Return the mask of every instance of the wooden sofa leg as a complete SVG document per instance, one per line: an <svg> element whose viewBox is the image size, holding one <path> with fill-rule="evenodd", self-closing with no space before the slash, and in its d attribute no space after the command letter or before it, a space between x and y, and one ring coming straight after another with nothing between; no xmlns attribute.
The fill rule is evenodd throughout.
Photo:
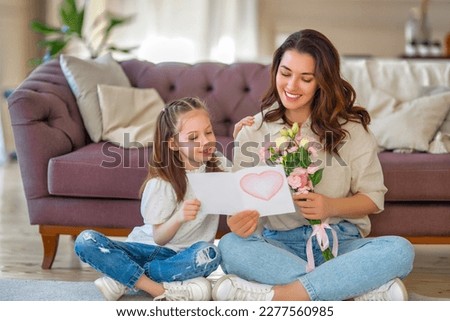
<svg viewBox="0 0 450 321"><path fill-rule="evenodd" d="M41 230L41 235L43 244L44 252L43 260L41 265L42 269L51 269L54 260L56 255L59 241L59 234L43 234Z"/></svg>
<svg viewBox="0 0 450 321"><path fill-rule="evenodd" d="M67 235L71 236L72 240L75 240L77 235L83 231L89 229L93 229L98 231L102 233L107 236L112 236L125 237L131 232L132 228L103 228L87 226L66 226L44 225L39 225L39 232L41 235L44 251L44 255L41 267L44 269L51 269L54 260L56 255L59 241L60 235Z"/></svg>

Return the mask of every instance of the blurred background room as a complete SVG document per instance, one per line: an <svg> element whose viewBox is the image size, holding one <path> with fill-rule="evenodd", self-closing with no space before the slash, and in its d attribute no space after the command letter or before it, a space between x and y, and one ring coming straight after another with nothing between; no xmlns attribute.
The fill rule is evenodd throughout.
<svg viewBox="0 0 450 321"><path fill-rule="evenodd" d="M317 29L331 39L345 60L364 59L439 61L450 65L450 0L74 0L78 8L85 8L84 20L80 32L81 38L73 36L60 52L84 58L90 58L103 52L92 53L92 48L132 48L129 52L113 51L115 60L137 59L153 62L180 62L188 64L211 61L227 64L243 62L271 63L273 52L290 33L307 28ZM52 270L40 269L42 250L37 226L30 226L27 215L27 207L15 151L15 145L6 97L43 61L53 59L41 42L50 38L45 33L65 32L69 29L61 20L60 7L65 0L0 0L0 268L0 278L32 278L70 280L94 280L99 274L85 266L74 256L72 238L62 239L55 266ZM450 294L449 247L447 235L447 244L416 245L417 256L414 273L407 282L408 289L431 297L449 298ZM112 22L113 26L106 42L102 42L103 30ZM383 72L377 84L390 86ZM40 22L41 32L32 29L32 23ZM405 83L393 76L393 81L401 87ZM101 17L115 17L109 20L97 20ZM124 23L117 23L122 16ZM44 26L52 26L47 31Z"/></svg>

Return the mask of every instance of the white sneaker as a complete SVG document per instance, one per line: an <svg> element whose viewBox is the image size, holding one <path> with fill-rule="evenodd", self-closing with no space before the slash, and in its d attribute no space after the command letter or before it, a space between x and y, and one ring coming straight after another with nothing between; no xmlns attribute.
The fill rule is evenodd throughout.
<svg viewBox="0 0 450 321"><path fill-rule="evenodd" d="M171 282L163 282L162 284L165 290L163 294L159 296L154 298L155 301L163 300L170 301L209 301L211 298L211 284L206 278L202 277L192 279L183 281Z"/></svg>
<svg viewBox="0 0 450 321"><path fill-rule="evenodd" d="M356 301L408 301L408 294L406 289L402 281L398 278L397 278L390 281L376 289L372 291L355 298L353 299Z"/></svg>
<svg viewBox="0 0 450 321"><path fill-rule="evenodd" d="M272 286L263 284L256 283L244 280L234 275L225 275L218 280L214 286L212 296L214 301L271 301L274 295L274 292Z"/></svg>
<svg viewBox="0 0 450 321"><path fill-rule="evenodd" d="M96 286L106 299L106 300L111 301L115 301L117 300L125 294L127 290L127 287L111 278L106 276L102 276L104 277L99 278L96 280L94 282Z"/></svg>

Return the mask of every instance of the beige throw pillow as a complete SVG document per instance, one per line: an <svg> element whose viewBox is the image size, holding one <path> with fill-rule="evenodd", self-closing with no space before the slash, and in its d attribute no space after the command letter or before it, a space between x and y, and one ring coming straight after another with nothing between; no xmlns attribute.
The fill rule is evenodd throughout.
<svg viewBox="0 0 450 321"><path fill-rule="evenodd" d="M102 124L101 115L97 92L97 84L103 84L132 87L129 80L118 62L115 61L110 53L92 60L84 60L76 57L64 55L60 55L60 62L62 70L77 101L80 112L86 129L90 137L93 142L99 142L102 134Z"/></svg>
<svg viewBox="0 0 450 321"><path fill-rule="evenodd" d="M102 123L103 129L101 137L102 140L109 141L125 148L149 146L153 141L157 116L164 107L164 102L155 89L149 89L104 85L100 84L98 87L98 94L102 116Z"/></svg>
<svg viewBox="0 0 450 321"><path fill-rule="evenodd" d="M425 152L429 150L429 145L437 131L443 122L450 109L450 92L431 96L423 96L411 101L400 103L392 114L378 118L374 118L370 126L378 142L379 146L385 149L412 149Z"/></svg>

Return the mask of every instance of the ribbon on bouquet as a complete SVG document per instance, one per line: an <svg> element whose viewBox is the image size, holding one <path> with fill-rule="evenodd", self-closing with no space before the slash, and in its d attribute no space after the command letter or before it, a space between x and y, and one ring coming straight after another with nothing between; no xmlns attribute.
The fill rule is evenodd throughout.
<svg viewBox="0 0 450 321"><path fill-rule="evenodd" d="M333 237L333 242L332 253L335 258L338 252L338 240L336 232L328 223L328 220L326 220L320 224L316 224L312 225L312 233L307 242L306 248L307 260L307 264L306 271L309 272L314 270L315 266L314 257L312 249L312 238L315 236L322 252L329 248L329 239L325 229L330 229Z"/></svg>

